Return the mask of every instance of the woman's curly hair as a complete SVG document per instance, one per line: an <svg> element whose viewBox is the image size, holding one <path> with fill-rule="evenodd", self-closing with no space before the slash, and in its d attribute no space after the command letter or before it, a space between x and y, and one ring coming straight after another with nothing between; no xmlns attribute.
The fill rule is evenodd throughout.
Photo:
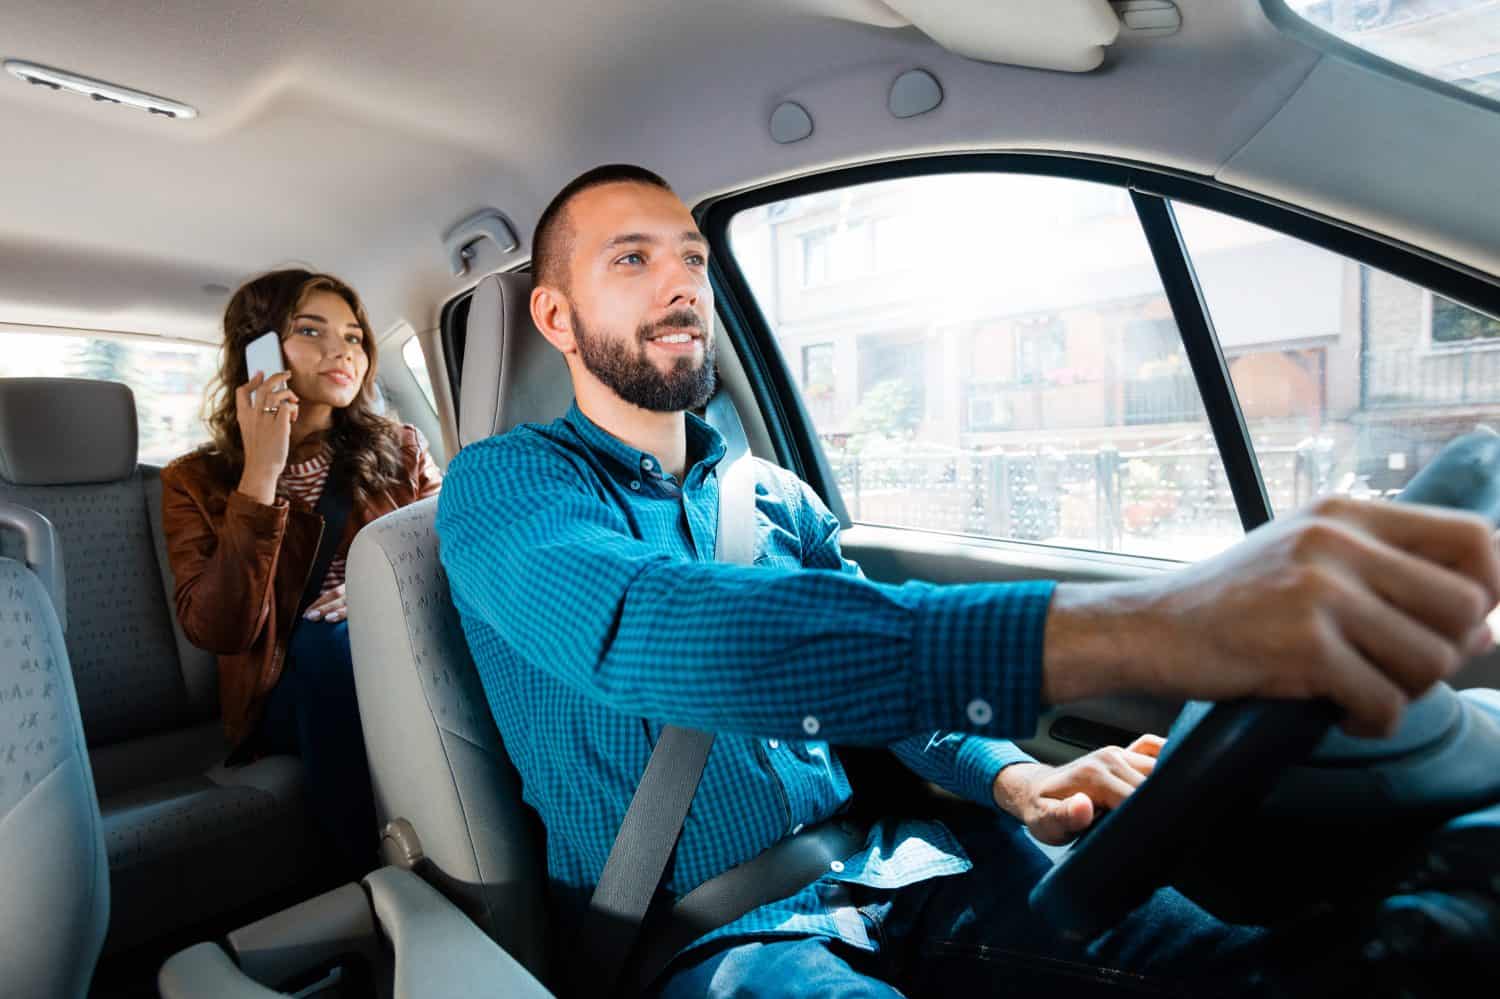
<svg viewBox="0 0 1500 999"><path fill-rule="evenodd" d="M292 317L313 293L325 291L338 295L348 304L364 334L363 345L370 364L357 396L348 407L334 410L332 426L325 436L333 457L331 473L349 484L355 503L360 505L404 479L399 426L380 413L376 380L378 365L377 347L364 307L355 291L335 276L298 269L285 269L264 274L242 285L230 299L224 315L224 334L218 373L210 386L205 415L211 439L204 449L227 481L236 481L244 469L245 453L237 417L235 390L250 379L245 358L245 346L265 332L275 330L283 340L291 333Z"/></svg>

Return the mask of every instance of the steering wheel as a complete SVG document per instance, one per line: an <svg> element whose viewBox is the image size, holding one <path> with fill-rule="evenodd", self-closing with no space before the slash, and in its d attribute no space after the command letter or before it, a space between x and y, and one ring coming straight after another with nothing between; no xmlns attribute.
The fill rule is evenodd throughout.
<svg viewBox="0 0 1500 999"><path fill-rule="evenodd" d="M1188 704L1153 774L1116 809L1101 819L1037 885L1029 897L1033 909L1069 938L1091 939L1149 898L1154 890L1169 883L1202 839L1209 838L1260 806L1282 778L1323 743L1336 742L1347 748L1350 738L1330 731L1341 715L1331 702L1246 699L1212 705ZM1406 486L1396 500L1475 512L1500 525L1500 435L1482 429L1454 440ZM1452 720L1453 691L1442 684L1408 709L1400 731L1391 740L1354 740L1371 748L1362 756L1378 759L1384 746L1398 756L1404 747L1431 745L1428 733L1440 717ZM1493 728L1480 735L1493 740Z"/></svg>

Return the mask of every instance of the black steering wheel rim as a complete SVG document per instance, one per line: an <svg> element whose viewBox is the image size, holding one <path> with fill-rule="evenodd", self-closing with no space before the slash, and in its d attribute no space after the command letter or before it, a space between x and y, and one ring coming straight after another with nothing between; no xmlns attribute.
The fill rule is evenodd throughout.
<svg viewBox="0 0 1500 999"><path fill-rule="evenodd" d="M1174 867L1192 851L1196 838L1212 834L1222 821L1265 799L1284 773L1310 754L1339 718L1339 711L1328 702L1249 699L1216 704L1187 732L1169 743L1154 773L1120 807L1104 817L1037 885L1029 898L1033 909L1067 937L1090 939L1148 899L1155 889L1170 882ZM1500 436L1480 430L1453 441L1414 478L1397 500L1472 511L1500 524Z"/></svg>

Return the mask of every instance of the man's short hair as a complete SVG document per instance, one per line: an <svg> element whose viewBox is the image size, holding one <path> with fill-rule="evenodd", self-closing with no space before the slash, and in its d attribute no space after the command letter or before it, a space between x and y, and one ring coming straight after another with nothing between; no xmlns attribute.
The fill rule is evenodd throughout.
<svg viewBox="0 0 1500 999"><path fill-rule="evenodd" d="M531 283L567 290L568 260L573 254L573 226L567 216L567 206L577 195L595 187L620 183L645 184L665 190L673 190L668 182L644 167L631 163L605 163L578 175L559 191L543 212L531 237Z"/></svg>
<svg viewBox="0 0 1500 999"><path fill-rule="evenodd" d="M629 164L606 164L594 168L573 179L553 198L540 217L533 234L531 266L534 284L550 286L566 290L568 285L569 261L573 248L574 231L567 214L568 204L578 195L593 188L614 183L640 183L671 192L672 188L662 177L644 168Z"/></svg>

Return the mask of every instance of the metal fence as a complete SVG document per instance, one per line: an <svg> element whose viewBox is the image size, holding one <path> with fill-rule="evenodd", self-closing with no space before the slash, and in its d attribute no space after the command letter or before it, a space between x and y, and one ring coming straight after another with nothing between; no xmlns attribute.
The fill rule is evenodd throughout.
<svg viewBox="0 0 1500 999"><path fill-rule="evenodd" d="M1167 448L1123 452L1110 447L1072 450L937 452L916 449L894 456L829 452L841 494L853 518L862 522L982 536L1058 543L1107 551L1194 556L1223 546L1242 534L1241 522L1216 449L1209 443L1197 441ZM1332 461L1326 446L1264 448L1257 452L1274 510L1296 508L1331 488Z"/></svg>

